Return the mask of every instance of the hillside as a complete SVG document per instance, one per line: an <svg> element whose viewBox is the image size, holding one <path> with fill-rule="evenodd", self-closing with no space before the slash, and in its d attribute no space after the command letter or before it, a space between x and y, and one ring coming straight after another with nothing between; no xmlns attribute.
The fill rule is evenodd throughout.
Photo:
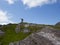
<svg viewBox="0 0 60 45"><path fill-rule="evenodd" d="M2 39L0 39L2 43L2 45L8 45L9 42L11 42L24 39L24 38L30 34L30 33L25 34L25 33L22 32L16 33L15 30L17 24L11 24L7 25L4 25L0 30L4 31L5 33L3 37L0 38Z"/></svg>
<svg viewBox="0 0 60 45"><path fill-rule="evenodd" d="M57 23L55 25L59 26L57 25L60 25L60 22Z"/></svg>
<svg viewBox="0 0 60 45"><path fill-rule="evenodd" d="M54 25L43 25L43 24L23 23L23 25L20 24L8 24L8 25L4 25L0 27L0 30L2 30L3 32L5 32L3 36L0 36L0 42L1 42L1 45L9 45L10 42L14 42L14 41L20 41L26 38L26 37L28 37L30 34L40 31L41 29L44 28L45 26L49 26L55 29L60 30L60 27L56 26L56 25L54 26ZM20 31L19 30L17 30L18 32L16 33L16 30L15 30L17 28L17 29L20 29ZM28 30L30 31L26 33L26 31L25 30L27 29ZM17 27L18 27L18 28Z"/></svg>
<svg viewBox="0 0 60 45"><path fill-rule="evenodd" d="M9 43L9 45L60 45L60 30L57 30L51 27L47 26L45 27L42 29L40 29L42 30L34 33L33 33L21 41L17 41Z"/></svg>

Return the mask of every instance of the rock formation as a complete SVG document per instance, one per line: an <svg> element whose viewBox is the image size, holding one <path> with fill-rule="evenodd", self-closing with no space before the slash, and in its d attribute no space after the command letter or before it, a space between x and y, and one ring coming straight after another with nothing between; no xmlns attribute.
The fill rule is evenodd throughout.
<svg viewBox="0 0 60 45"><path fill-rule="evenodd" d="M20 32L20 24L18 24L15 29L15 32L18 33Z"/></svg>
<svg viewBox="0 0 60 45"><path fill-rule="evenodd" d="M12 42L8 44L10 45L15 45L13 44L18 45L60 45L60 30L56 30L50 27L46 27L44 28L40 31L35 33L33 33L29 36L23 40L22 41Z"/></svg>

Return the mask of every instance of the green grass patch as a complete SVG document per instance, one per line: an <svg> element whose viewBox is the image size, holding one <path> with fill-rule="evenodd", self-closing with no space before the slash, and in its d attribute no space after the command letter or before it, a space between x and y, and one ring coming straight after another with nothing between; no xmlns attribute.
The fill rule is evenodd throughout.
<svg viewBox="0 0 60 45"><path fill-rule="evenodd" d="M2 44L0 45L7 45L11 42L18 41L23 39L27 37L30 33L25 33L21 32L17 33L15 31L16 25L11 25L13 24L5 26L4 25L3 30L5 33L4 38L3 36L1 40Z"/></svg>

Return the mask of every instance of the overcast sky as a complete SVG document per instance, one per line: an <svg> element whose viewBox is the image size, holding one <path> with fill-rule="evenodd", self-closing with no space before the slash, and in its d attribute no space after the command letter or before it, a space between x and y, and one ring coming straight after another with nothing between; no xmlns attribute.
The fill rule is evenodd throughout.
<svg viewBox="0 0 60 45"><path fill-rule="evenodd" d="M33 23L44 24L54 24L60 21L60 0L0 0L0 24L14 23L19 23L21 18L23 18L25 22Z"/></svg>

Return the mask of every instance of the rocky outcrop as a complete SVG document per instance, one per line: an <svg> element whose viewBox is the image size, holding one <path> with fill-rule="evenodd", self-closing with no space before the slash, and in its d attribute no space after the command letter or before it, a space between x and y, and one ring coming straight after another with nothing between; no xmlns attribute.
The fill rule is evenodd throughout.
<svg viewBox="0 0 60 45"><path fill-rule="evenodd" d="M60 32L59 34L60 30L56 30L52 28L48 27L43 28L41 31L34 33L33 33L29 36L23 40L21 41L13 42L8 45L15 45L13 44L18 45L60 45Z"/></svg>
<svg viewBox="0 0 60 45"><path fill-rule="evenodd" d="M15 32L18 33L20 32L20 24L18 24L15 29Z"/></svg>
<svg viewBox="0 0 60 45"><path fill-rule="evenodd" d="M60 45L60 36L59 38L60 34L60 32L59 34L60 30L56 30L52 28L47 28L47 27L43 29L42 30L42 31L38 33L37 34L44 37L45 38L49 39L54 45ZM45 30L46 30L46 31L45 32Z"/></svg>
<svg viewBox="0 0 60 45"><path fill-rule="evenodd" d="M21 30L20 28L22 24L19 23L16 27L15 30L16 33L22 32L27 33L31 32L29 31L31 30L27 29L28 26L23 24L24 28L24 29Z"/></svg>

